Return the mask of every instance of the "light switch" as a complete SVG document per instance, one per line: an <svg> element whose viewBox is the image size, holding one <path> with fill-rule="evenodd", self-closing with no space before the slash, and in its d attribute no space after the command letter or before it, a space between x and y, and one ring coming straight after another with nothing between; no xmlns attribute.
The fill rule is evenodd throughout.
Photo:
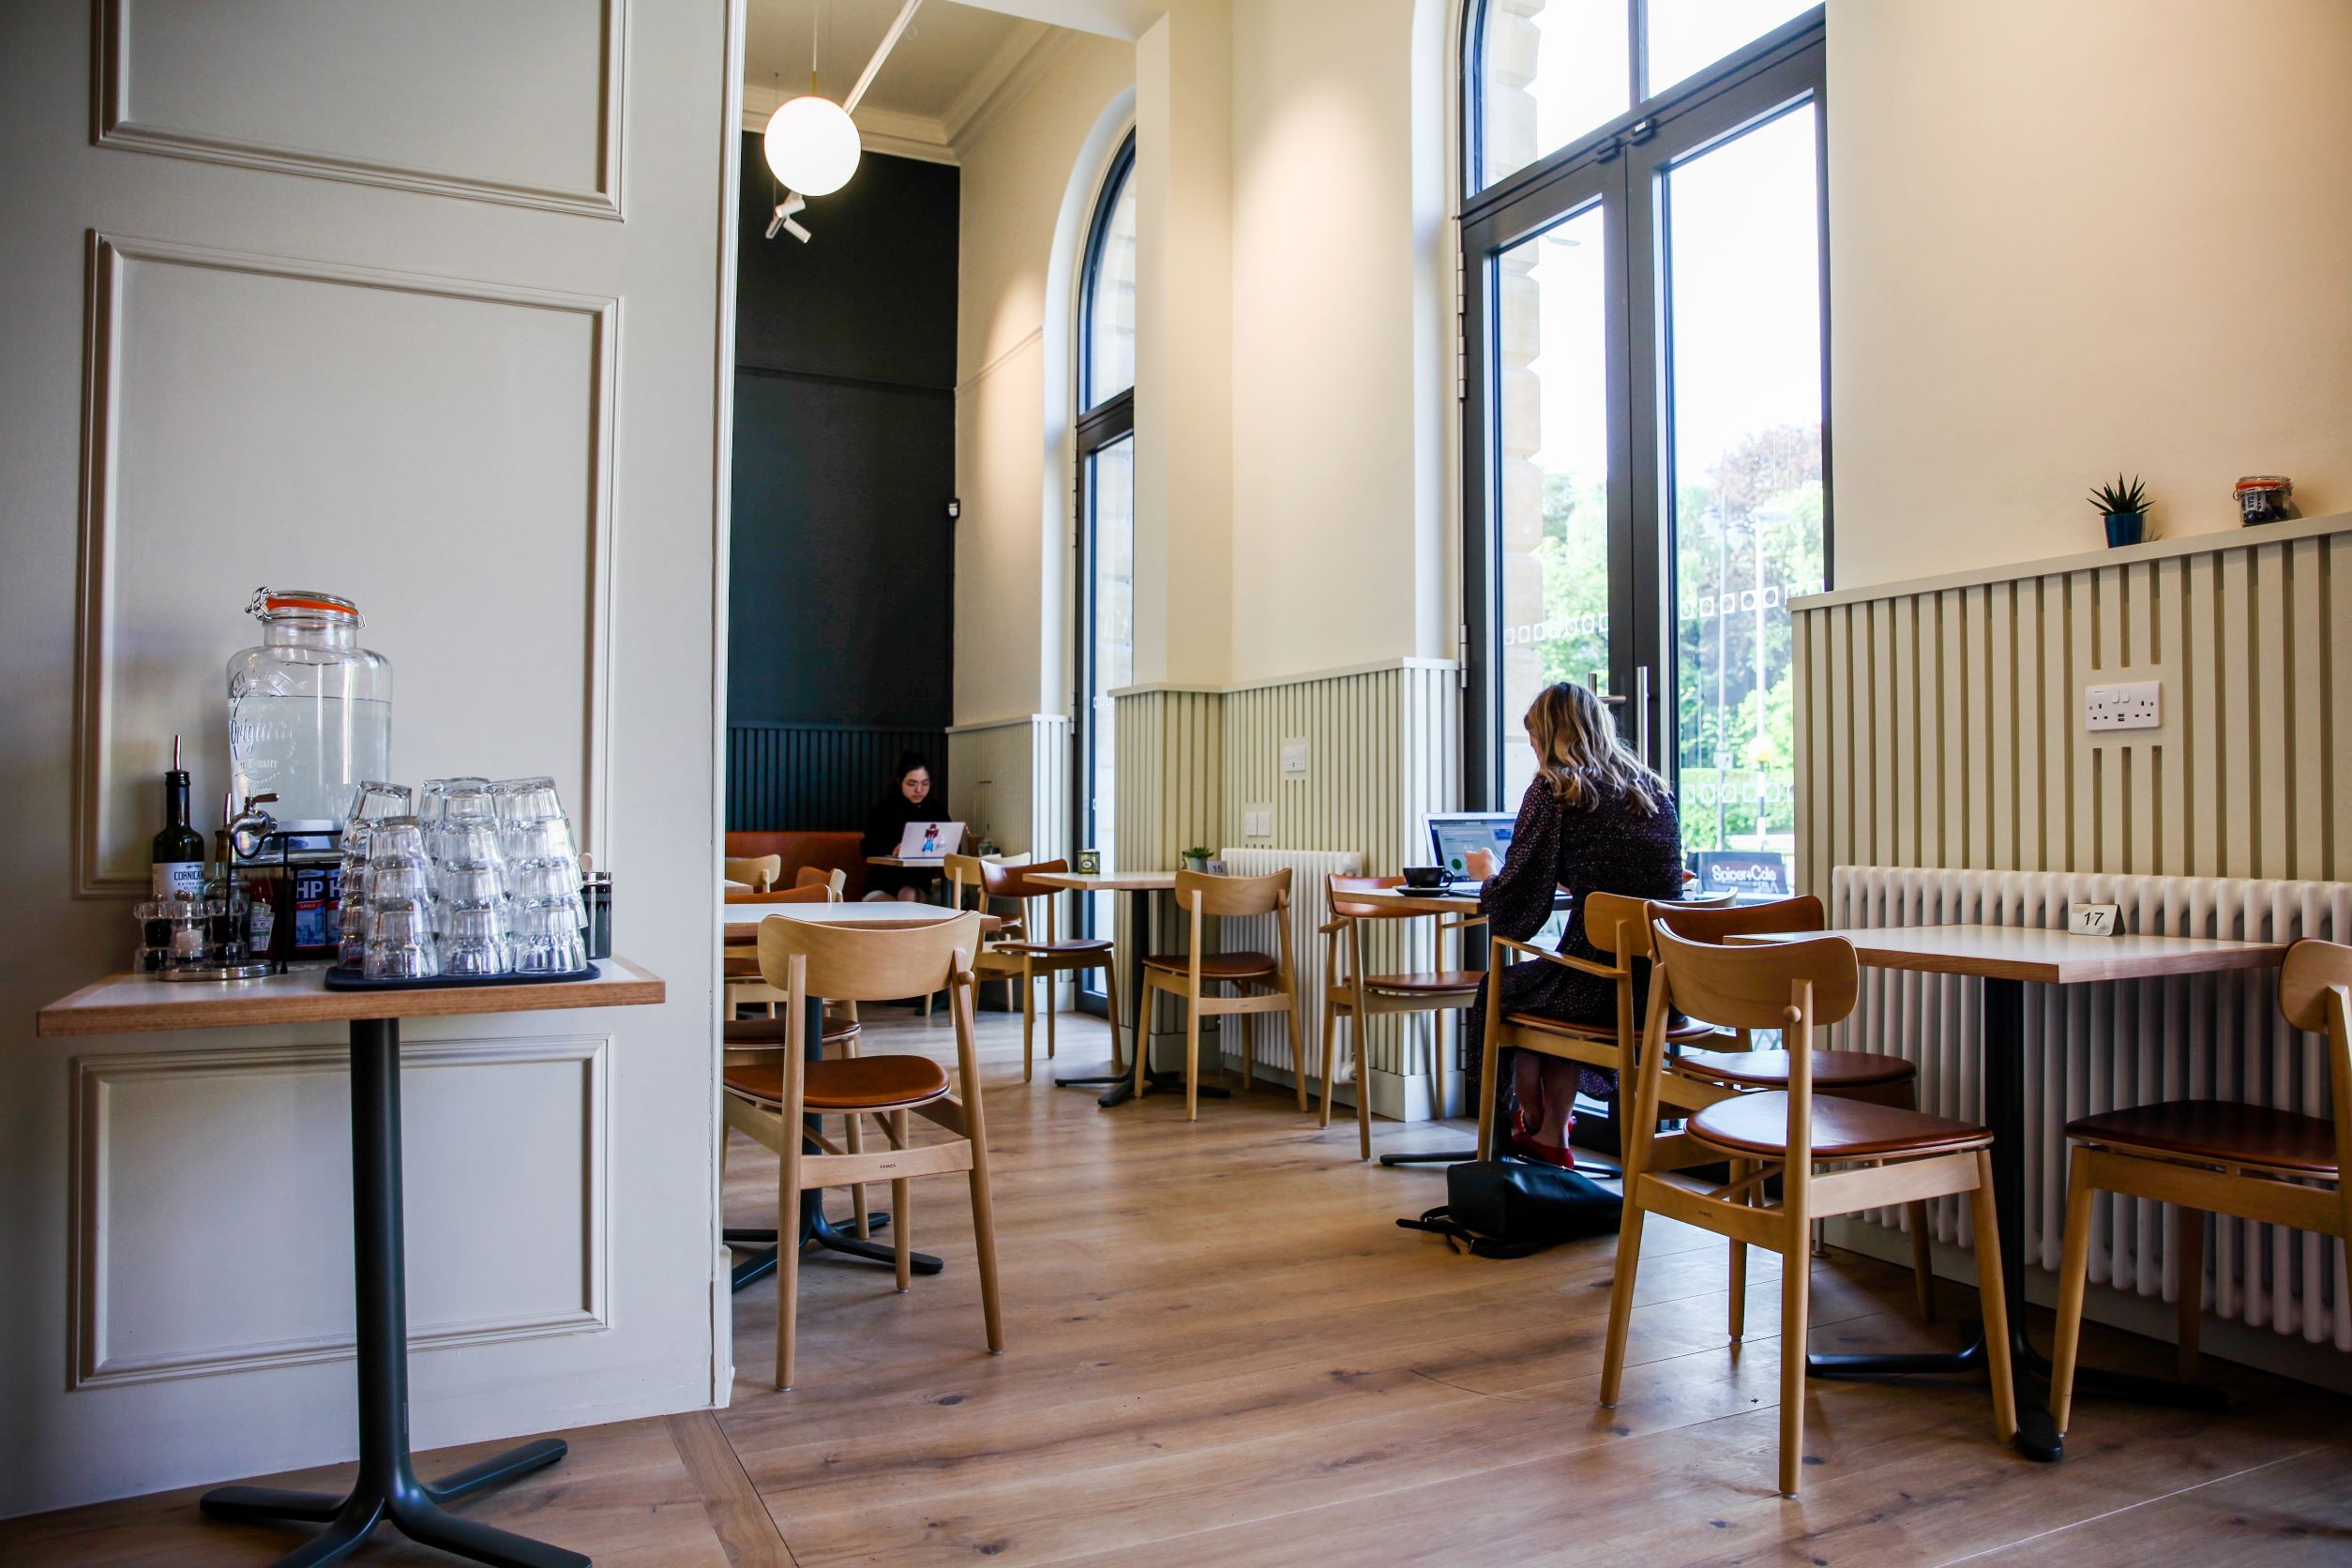
<svg viewBox="0 0 2352 1568"><path fill-rule="evenodd" d="M2151 730L2161 726L2161 682L2151 680L2104 685L2092 685L2083 687L2084 725L2089 731Z"/></svg>
<svg viewBox="0 0 2352 1568"><path fill-rule="evenodd" d="M1270 808L1245 808L1244 813L1244 837L1253 838L1270 838L1273 835L1273 814Z"/></svg>

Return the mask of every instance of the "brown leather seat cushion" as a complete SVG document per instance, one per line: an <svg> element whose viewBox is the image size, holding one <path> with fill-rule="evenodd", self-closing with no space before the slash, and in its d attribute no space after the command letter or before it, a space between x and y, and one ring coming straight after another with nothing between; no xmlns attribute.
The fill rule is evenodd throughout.
<svg viewBox="0 0 2352 1568"><path fill-rule="evenodd" d="M1892 1154L1938 1153L1989 1147L1993 1135L1980 1125L1927 1113L1858 1100L1822 1096L1813 1099L1813 1153L1817 1159L1832 1160ZM1789 1095L1776 1091L1737 1095L1697 1110L1690 1118L1688 1129L1708 1142L1732 1151L1778 1158L1785 1154Z"/></svg>
<svg viewBox="0 0 2352 1568"><path fill-rule="evenodd" d="M946 1093L950 1083L945 1069L928 1058L905 1055L883 1055L807 1063L804 1105L810 1111L876 1110L904 1108L933 1100ZM727 1089L771 1106L781 1103L783 1062L771 1062L725 1067L724 1078Z"/></svg>
<svg viewBox="0 0 2352 1568"><path fill-rule="evenodd" d="M2334 1130L2330 1122L2279 1108L2216 1101L2171 1101L2094 1114L2073 1121L2065 1127L2068 1138L2122 1149L2135 1149L2221 1163L2246 1163L2328 1176L2339 1174Z"/></svg>
<svg viewBox="0 0 2352 1568"><path fill-rule="evenodd" d="M1749 1088L1786 1088L1789 1080L1792 1054L1784 1050L1721 1051L1696 1049L1683 1052L1674 1063L1685 1075ZM1815 1089L1824 1092L1902 1083L1917 1078L1916 1064L1900 1057L1868 1052L1817 1050L1812 1053Z"/></svg>
<svg viewBox="0 0 2352 1568"><path fill-rule="evenodd" d="M1108 939L1075 939L1049 942L1007 942L992 944L995 951L1041 957L1070 957L1092 954L1109 955L1113 943Z"/></svg>
<svg viewBox="0 0 2352 1568"><path fill-rule="evenodd" d="M791 1019L779 1017L775 1018L760 1018L728 1020L723 1024L722 1042L727 1047L785 1046L790 1042ZM828 1018L823 1022L822 1044L831 1045L857 1039L861 1033L861 1026L856 1020Z"/></svg>
<svg viewBox="0 0 2352 1568"><path fill-rule="evenodd" d="M1413 994L1473 991L1485 978L1484 972L1459 970L1366 975L1363 983L1367 990Z"/></svg>
<svg viewBox="0 0 2352 1568"><path fill-rule="evenodd" d="M1506 1021L1513 1027L1580 1040L1615 1044L1618 1039L1614 1024L1591 1024L1560 1019L1538 1014L1518 1012L1506 1015ZM1674 1043L1714 1037L1719 1033L1713 1026L1695 1020L1686 1020L1668 1029L1666 1038Z"/></svg>
<svg viewBox="0 0 2352 1568"><path fill-rule="evenodd" d="M729 980L761 980L762 975L757 957L752 955L740 956L727 956L723 957L723 978Z"/></svg>
<svg viewBox="0 0 2352 1568"><path fill-rule="evenodd" d="M1277 962L1268 955L1251 952L1203 955L1200 961L1203 978L1229 979L1275 975L1279 971ZM1189 972L1191 960L1187 954L1147 956L1143 961L1146 968L1184 974Z"/></svg>

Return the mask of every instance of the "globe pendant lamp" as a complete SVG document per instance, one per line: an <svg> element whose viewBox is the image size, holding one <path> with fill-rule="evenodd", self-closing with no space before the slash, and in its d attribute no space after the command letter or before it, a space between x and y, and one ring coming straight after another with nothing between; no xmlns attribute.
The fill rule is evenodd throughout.
<svg viewBox="0 0 2352 1568"><path fill-rule="evenodd" d="M856 172L862 149L859 133L849 113L838 104L812 93L785 102L768 118L763 136L763 155L774 175L787 188L807 197L822 196L841 188Z"/></svg>

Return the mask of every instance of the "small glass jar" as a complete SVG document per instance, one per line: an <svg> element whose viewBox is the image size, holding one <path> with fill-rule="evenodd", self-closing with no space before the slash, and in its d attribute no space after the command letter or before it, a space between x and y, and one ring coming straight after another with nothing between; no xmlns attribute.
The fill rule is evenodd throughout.
<svg viewBox="0 0 2352 1568"><path fill-rule="evenodd" d="M182 900L154 900L136 903L133 912L141 931L132 955L132 971L143 974L159 973L173 967L173 905Z"/></svg>
<svg viewBox="0 0 2352 1568"><path fill-rule="evenodd" d="M2286 520L2292 516L2292 481L2285 475L2248 475L2238 480L2233 490L2241 510L2241 526L2253 526Z"/></svg>

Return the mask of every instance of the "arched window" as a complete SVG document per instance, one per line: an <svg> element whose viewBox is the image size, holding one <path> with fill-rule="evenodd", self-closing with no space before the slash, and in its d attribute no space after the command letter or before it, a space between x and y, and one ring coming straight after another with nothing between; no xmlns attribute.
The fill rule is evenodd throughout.
<svg viewBox="0 0 2352 1568"><path fill-rule="evenodd" d="M1116 746L1111 692L1133 683L1134 400L1136 332L1137 197L1134 180L1135 140L1130 132L1107 171L1087 234L1080 272L1078 369L1076 626L1073 823L1078 846L1101 851L1107 864L1115 864ZM1080 900L1083 930L1107 935L1112 927L1108 895Z"/></svg>

